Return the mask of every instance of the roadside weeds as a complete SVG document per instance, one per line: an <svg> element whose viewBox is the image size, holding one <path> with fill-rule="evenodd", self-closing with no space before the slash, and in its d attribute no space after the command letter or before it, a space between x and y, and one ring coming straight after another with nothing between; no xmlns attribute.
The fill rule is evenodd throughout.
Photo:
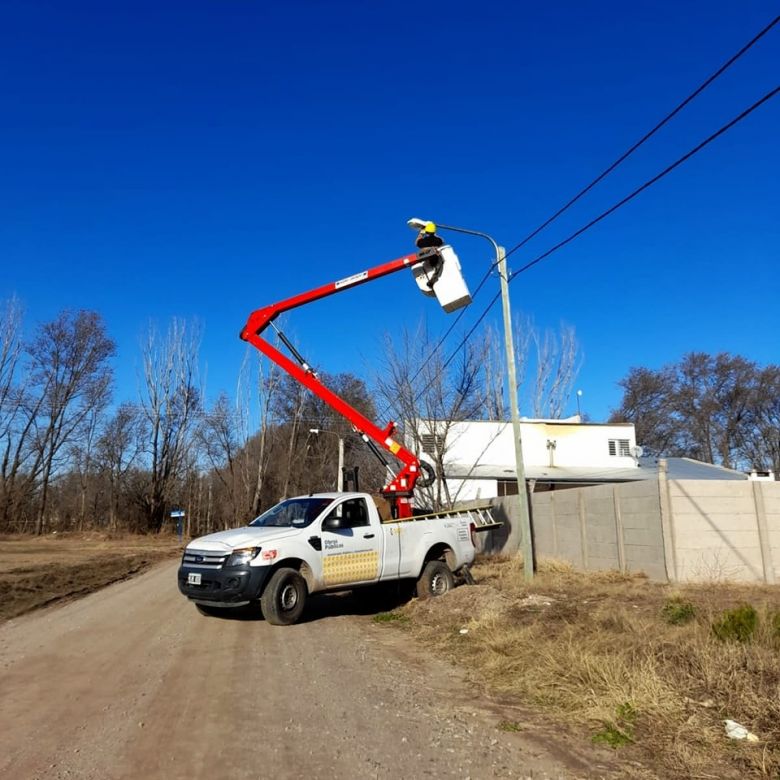
<svg viewBox="0 0 780 780"><path fill-rule="evenodd" d="M641 760L664 777L712 777L779 776L780 760L780 594L775 588L716 584L701 586L668 586L649 582L645 577L611 572L582 574L559 562L545 562L531 587L524 586L521 565L516 559L479 560L472 570L477 586L459 588L441 598L409 603L380 622L410 633L463 666L492 691L536 707L548 715L587 732L593 742L616 749L628 760ZM735 720L760 737L756 744L728 739L723 720ZM510 731L508 720L498 728Z"/></svg>

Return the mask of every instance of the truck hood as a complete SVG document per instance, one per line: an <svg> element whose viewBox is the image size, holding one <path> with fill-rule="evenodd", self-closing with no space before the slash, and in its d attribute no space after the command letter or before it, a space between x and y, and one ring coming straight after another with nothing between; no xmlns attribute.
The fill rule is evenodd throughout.
<svg viewBox="0 0 780 780"><path fill-rule="evenodd" d="M299 534L301 529L297 528L242 527L219 532L198 538L192 541L187 545L187 549L228 552L238 548L254 546L262 546L268 543L275 542Z"/></svg>

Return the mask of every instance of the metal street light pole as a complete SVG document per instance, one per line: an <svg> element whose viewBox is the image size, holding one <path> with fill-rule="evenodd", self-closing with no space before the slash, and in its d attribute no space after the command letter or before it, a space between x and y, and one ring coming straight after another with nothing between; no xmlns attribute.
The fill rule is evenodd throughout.
<svg viewBox="0 0 780 780"><path fill-rule="evenodd" d="M503 316L504 335L506 355L508 389L515 454L515 467L518 490L518 504L522 543L524 578L526 582L532 581L534 573L534 564L532 534L522 446L522 439L518 405L515 354L513 339L506 259L505 249L499 245L491 236L482 232L433 222L437 227L442 229L480 237L490 242L494 249L500 280ZM410 220L408 224L414 229L419 229L421 220Z"/></svg>
<svg viewBox="0 0 780 780"><path fill-rule="evenodd" d="M329 433L338 437L338 462L337 485L337 492L343 492L344 468L344 440L342 436L335 432L316 428L309 429L309 433L317 435L321 433Z"/></svg>

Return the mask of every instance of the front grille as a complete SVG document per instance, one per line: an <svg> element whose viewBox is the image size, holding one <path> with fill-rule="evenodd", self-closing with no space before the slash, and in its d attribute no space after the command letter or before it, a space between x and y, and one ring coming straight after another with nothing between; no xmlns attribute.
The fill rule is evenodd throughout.
<svg viewBox="0 0 780 780"><path fill-rule="evenodd" d="M187 566L208 569L221 569L229 556L229 553L220 553L208 551L190 550L186 550L183 557L182 563Z"/></svg>

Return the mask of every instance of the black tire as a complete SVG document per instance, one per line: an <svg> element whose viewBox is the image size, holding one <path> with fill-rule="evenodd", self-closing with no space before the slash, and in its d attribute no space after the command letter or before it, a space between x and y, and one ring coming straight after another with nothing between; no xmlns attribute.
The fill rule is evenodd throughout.
<svg viewBox="0 0 780 780"><path fill-rule="evenodd" d="M285 567L275 571L271 577L261 597L261 608L263 615L268 623L281 626L292 625L300 619L304 609L308 592L307 586L303 577L294 569Z"/></svg>
<svg viewBox="0 0 780 780"><path fill-rule="evenodd" d="M419 462L420 473L416 482L416 487L423 488L430 487L436 480L436 474L433 466L423 460Z"/></svg>
<svg viewBox="0 0 780 780"><path fill-rule="evenodd" d="M427 562L417 582L416 590L418 598L429 598L443 595L453 589L454 585L454 576L447 564L439 560L435 560Z"/></svg>

